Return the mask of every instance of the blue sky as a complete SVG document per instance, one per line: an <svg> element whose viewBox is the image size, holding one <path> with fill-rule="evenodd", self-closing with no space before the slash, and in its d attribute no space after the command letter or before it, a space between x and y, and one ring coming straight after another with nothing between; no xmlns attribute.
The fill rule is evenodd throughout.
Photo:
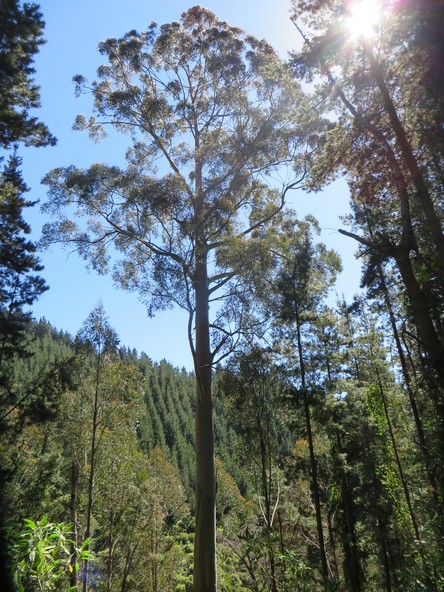
<svg viewBox="0 0 444 592"><path fill-rule="evenodd" d="M159 2L147 0L76 0L41 0L39 4L46 22L45 37L47 42L35 59L36 79L41 88L42 107L38 114L58 139L57 147L40 149L22 149L24 178L31 190L27 197L45 202L45 188L40 185L41 178L53 167L70 165L85 166L99 161L111 164L122 162L122 149L115 136L98 144L91 142L85 133L73 131L72 125L77 114L91 112L91 97L75 98L72 78L77 72L92 80L102 59L97 50L97 43L109 37L120 36L132 29L143 30L153 20L160 24L179 19L181 13L193 5L190 1L170 0ZM122 344L143 351L155 361L166 359L176 366L192 368L186 333L186 315L176 310L159 313L155 319L148 319L145 309L135 294L125 292L113 286L111 279L89 271L75 253L68 253L60 247L52 247L51 251L39 254L45 268L42 274L51 288L32 306L35 318L45 317L55 327L75 334L93 308L101 301L107 311L111 324L119 334ZM341 254L345 271L340 276L336 290L350 300L359 287L360 264L354 259L355 243L337 232L341 224L338 217L348 211L348 194L345 182L339 181L319 194L307 194L299 190L290 196L289 203L301 217L309 213L317 217L323 230L321 240ZM260 38L266 38L283 57L300 43L297 32L289 19L290 0L248 0L236 1L208 0L204 5L224 20ZM25 215L32 227L34 239L38 239L43 222L47 221L36 206Z"/></svg>

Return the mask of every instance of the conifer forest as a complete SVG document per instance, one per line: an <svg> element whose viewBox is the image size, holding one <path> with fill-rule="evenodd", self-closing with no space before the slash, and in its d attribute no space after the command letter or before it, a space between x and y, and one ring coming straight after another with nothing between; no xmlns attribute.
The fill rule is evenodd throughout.
<svg viewBox="0 0 444 592"><path fill-rule="evenodd" d="M108 134L125 138L120 164L98 161L86 167L73 163L41 171L45 197L38 206L23 171L23 150L50 150L57 140L38 112L41 90L36 82L35 58L45 39L45 13L37 3L0 0L0 589L5 592L438 592L444 591L444 3L438 0L288 0L288 17L294 25L295 48L284 60L271 45L201 6L192 6L171 22L147 24L97 42L101 63L94 80L73 72L76 93L90 109L75 118L74 129L98 142ZM150 316L178 306L188 315L182 338L192 354L193 371L153 359L120 340L103 305L97 304L74 335L33 314L33 304L49 289L40 253L54 245L76 252L93 272L112 277L116 288L135 292ZM287 202L294 190L305 199L340 177L349 185L350 209L339 230L361 262L361 289L351 300L334 294L335 281L343 266L339 253L322 242L317 218L299 215ZM47 220L42 230L26 222L28 211L41 207Z"/></svg>

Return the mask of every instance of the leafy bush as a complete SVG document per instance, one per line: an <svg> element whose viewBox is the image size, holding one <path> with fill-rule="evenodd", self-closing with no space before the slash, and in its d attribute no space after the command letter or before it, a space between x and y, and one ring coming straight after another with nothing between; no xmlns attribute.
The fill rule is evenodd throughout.
<svg viewBox="0 0 444 592"><path fill-rule="evenodd" d="M90 540L85 540L80 548L75 548L73 542L68 538L72 527L64 523L55 523L49 522L48 515L44 515L40 521L35 522L30 519L25 519L22 529L18 530L17 525L9 525L7 530L12 570L15 583L19 592L41 591L50 592L65 589L66 576L74 571L79 571L79 561L92 559L92 554L87 550ZM70 587L68 592L74 592L77 587Z"/></svg>

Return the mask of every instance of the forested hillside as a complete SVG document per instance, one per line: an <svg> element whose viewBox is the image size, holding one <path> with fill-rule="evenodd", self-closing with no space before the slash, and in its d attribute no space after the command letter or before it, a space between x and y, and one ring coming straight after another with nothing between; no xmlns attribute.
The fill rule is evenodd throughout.
<svg viewBox="0 0 444 592"><path fill-rule="evenodd" d="M141 413L137 418L134 428L137 433L141 449L149 454L154 448L160 448L181 475L181 481L190 503L193 497L194 483L194 427L193 422L195 402L194 376L184 369L180 370L163 361L155 363L144 354L122 346L114 353L121 366L134 366L140 374ZM20 383L25 397L21 403L34 418L38 412L43 419L49 418L52 413L58 413L59 393L50 391L54 375L58 373L57 387L66 388L75 382L77 348L75 338L63 332L59 332L44 319L29 326L29 344L27 349L30 355L27 359L18 359L14 365L13 372L16 383ZM231 428L223 409L222 402L218 400L215 416L218 454L234 474L238 483L246 485L236 457L238 443L235 431Z"/></svg>
<svg viewBox="0 0 444 592"><path fill-rule="evenodd" d="M443 93L444 51L440 32L444 13L428 1L374 2L366 7L342 0L292 2L292 20L304 45L285 62L268 43L220 20L212 11L195 5L170 22L99 43L103 63L94 82L75 75L76 93L93 99L92 116L78 115L74 127L99 141L110 127L128 140L120 166L109 163L58 167L45 174L47 216L39 248L61 245L77 252L97 273L110 275L120 288L136 292L150 314L180 306L188 315L187 333L194 373L155 360L121 343L102 304L94 308L74 336L32 317L33 302L49 288L23 212L34 205L21 174L21 148L53 146L57 141L33 113L39 106L39 87L34 83L33 57L43 42L43 17L37 5L8 0L0 5L0 411L0 584L5 592L247 592L441 592L444 588L444 377ZM342 266L340 254L320 241L320 223L311 215L302 218L286 204L289 191L319 191L340 174L348 182L351 210L339 232L350 239L362 263L361 293L347 300L333 292Z"/></svg>
<svg viewBox="0 0 444 592"><path fill-rule="evenodd" d="M441 479L440 472L433 474L422 454L412 412L400 382L400 369L375 315L362 301L350 306L340 302L336 311L324 309L313 351L308 341L304 346L306 377L316 377L316 386L306 396L292 385L287 369L272 362L271 351L259 350L234 358L228 367L217 371L215 404L219 578L221 590L319 590L322 573L318 542L317 509L312 496L312 464L316 460L319 513L330 580L349 582L350 590L379 590L394 581L393 589L417 589L416 581L430 591L439 580L442 558L440 540L442 524L436 478ZM63 525L77 524L65 534L80 548L90 512L91 580L110 589L187 590L191 584L194 469L194 376L165 362L156 363L134 350L118 347L101 355L81 342L41 321L29 327L29 358L14 362L15 381L23 386L21 404L7 418L12 426L2 460L11 472L5 498L13 531L27 534L20 522L24 517L37 522L26 527L46 546L53 531L45 530L37 520L49 513L51 527L58 534ZM440 434L433 429L433 410L419 390L415 395L423 417L428 416L428 449L432 454ZM307 430L307 401L310 409L310 439ZM99 310L103 330L107 329L104 311Z"/></svg>

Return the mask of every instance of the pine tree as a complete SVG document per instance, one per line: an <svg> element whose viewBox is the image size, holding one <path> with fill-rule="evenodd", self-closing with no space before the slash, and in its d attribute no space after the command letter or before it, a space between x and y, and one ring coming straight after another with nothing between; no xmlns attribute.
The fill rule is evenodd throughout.
<svg viewBox="0 0 444 592"><path fill-rule="evenodd" d="M39 87L35 85L32 76L35 71L32 65L34 56L44 42L42 35L44 24L41 13L37 4L23 4L18 0L3 0L0 6L1 33L0 38L0 146L6 150L18 142L22 142L28 146L39 146L54 145L56 140L50 133L47 127L34 116L30 115L30 110L40 107Z"/></svg>
<svg viewBox="0 0 444 592"><path fill-rule="evenodd" d="M41 271L32 243L22 237L30 232L22 217L22 208L33 205L22 198L26 188L18 171L20 164L15 147L19 142L29 146L55 145L55 139L44 124L31 114L30 110L40 106L39 89L32 80L33 71L32 64L33 58L43 41L42 34L44 23L37 4L23 4L16 0L3 0L0 4L0 163L4 161L5 154L14 147L14 152L0 175L0 271L1 275L0 312L0 409L4 412L5 391L10 391L5 363L14 353L23 354L24 330L27 318L21 307L31 304L46 288L43 279L29 274ZM3 557L5 546L0 540L0 578L5 590L12 588ZM1 466L0 471L0 501L3 495L3 486L7 476ZM5 509L1 502L0 531ZM0 425L0 432L4 430L6 426Z"/></svg>
<svg viewBox="0 0 444 592"><path fill-rule="evenodd" d="M23 309L31 305L35 299L47 289L45 282L37 273L43 269L35 253L36 245L25 237L30 233L30 228L23 218L22 212L24 208L32 206L33 202L26 201L23 195L27 190L19 171L20 159L14 153L0 177L0 242L0 387L3 391L8 389L8 375L7 363L16 355L23 356L27 353L25 338L31 315ZM4 395L2 395L2 405L6 403Z"/></svg>
<svg viewBox="0 0 444 592"><path fill-rule="evenodd" d="M278 342L286 342L285 355L289 367L297 370L290 370L289 374L294 374L291 381L295 386L295 398L301 397L305 422L305 428L310 458L311 484L316 516L322 577L326 582L333 576L329 568L323 523L321 503L321 493L318 477L318 463L315 452L312 407L322 389L322 374L326 374L324 368L319 369L314 352L319 348L319 342L313 343L313 334L317 316L320 316L322 302L341 268L341 263L336 251L326 249L325 244L314 244L313 235L319 229L316 221L311 218L297 222L288 217L285 232L276 237L274 249L276 256L276 265L273 288L270 292L270 303L273 312Z"/></svg>

